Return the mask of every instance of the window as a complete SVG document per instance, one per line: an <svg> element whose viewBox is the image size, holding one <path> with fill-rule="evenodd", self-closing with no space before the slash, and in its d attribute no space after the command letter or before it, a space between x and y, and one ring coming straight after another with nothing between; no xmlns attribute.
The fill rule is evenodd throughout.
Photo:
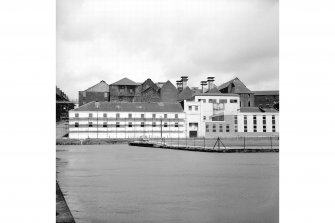
<svg viewBox="0 0 335 223"><path fill-rule="evenodd" d="M257 119L256 115L253 115L253 132L257 132Z"/></svg>
<svg viewBox="0 0 335 223"><path fill-rule="evenodd" d="M89 122L89 127L93 127L93 123L91 122Z"/></svg>
<svg viewBox="0 0 335 223"><path fill-rule="evenodd" d="M229 125L226 125L226 132L230 132Z"/></svg>
<svg viewBox="0 0 335 223"><path fill-rule="evenodd" d="M156 118L156 114L152 114L152 118Z"/></svg>
<svg viewBox="0 0 335 223"><path fill-rule="evenodd" d="M234 124L237 125L238 123L237 115L234 115Z"/></svg>
<svg viewBox="0 0 335 223"><path fill-rule="evenodd" d="M156 122L153 122L152 125L152 127L156 127Z"/></svg>
<svg viewBox="0 0 335 223"><path fill-rule="evenodd" d="M206 132L209 132L209 126L210 125L206 124Z"/></svg>
<svg viewBox="0 0 335 223"><path fill-rule="evenodd" d="M219 102L221 104L227 103L227 99L220 99Z"/></svg>
<svg viewBox="0 0 335 223"><path fill-rule="evenodd" d="M188 106L190 112L191 110L192 112L192 106Z"/></svg>
<svg viewBox="0 0 335 223"><path fill-rule="evenodd" d="M247 132L247 117L248 116L244 115L244 132Z"/></svg>
<svg viewBox="0 0 335 223"><path fill-rule="evenodd" d="M106 118L107 118L107 113L103 113L103 117Z"/></svg>
<svg viewBox="0 0 335 223"><path fill-rule="evenodd" d="M175 122L175 127L178 127L178 122Z"/></svg>
<svg viewBox="0 0 335 223"><path fill-rule="evenodd" d="M83 97L86 97L86 92L83 92Z"/></svg>
<svg viewBox="0 0 335 223"><path fill-rule="evenodd" d="M263 116L263 125L266 125L266 116Z"/></svg>
<svg viewBox="0 0 335 223"><path fill-rule="evenodd" d="M164 127L168 127L168 125L165 121L164 126Z"/></svg>
<svg viewBox="0 0 335 223"><path fill-rule="evenodd" d="M238 132L238 127L239 126L235 125L235 130L234 128L235 132Z"/></svg>
<svg viewBox="0 0 335 223"><path fill-rule="evenodd" d="M195 106L195 111L198 111L198 106Z"/></svg>
<svg viewBox="0 0 335 223"><path fill-rule="evenodd" d="M118 122L116 122L116 128L119 128L120 127L120 123Z"/></svg>
<svg viewBox="0 0 335 223"><path fill-rule="evenodd" d="M272 127L272 132L276 132L276 129L274 124Z"/></svg>
<svg viewBox="0 0 335 223"><path fill-rule="evenodd" d="M198 99L198 103L199 102L203 101L201 102L206 103L206 99Z"/></svg>
<svg viewBox="0 0 335 223"><path fill-rule="evenodd" d="M247 126L244 126L244 132L247 132Z"/></svg>
<svg viewBox="0 0 335 223"><path fill-rule="evenodd" d="M141 118L144 118L144 114L141 114Z"/></svg>
<svg viewBox="0 0 335 223"><path fill-rule="evenodd" d="M167 114L164 114L164 118L167 118Z"/></svg>
<svg viewBox="0 0 335 223"><path fill-rule="evenodd" d="M79 123L77 122L75 122L75 127L79 127Z"/></svg>
<svg viewBox="0 0 335 223"><path fill-rule="evenodd" d="M206 116L203 116L203 120L206 120Z"/></svg>
<svg viewBox="0 0 335 223"><path fill-rule="evenodd" d="M75 117L78 118L79 117L79 113L75 113Z"/></svg>
<svg viewBox="0 0 335 223"><path fill-rule="evenodd" d="M89 118L92 118L93 116L93 114L91 113L89 113Z"/></svg>
<svg viewBox="0 0 335 223"><path fill-rule="evenodd" d="M223 125L221 123L219 126L219 132L223 132Z"/></svg>
<svg viewBox="0 0 335 223"><path fill-rule="evenodd" d="M132 118L132 114L130 112L128 115L128 118Z"/></svg>
<svg viewBox="0 0 335 223"><path fill-rule="evenodd" d="M275 125L275 117L276 116L272 115L272 124Z"/></svg>
<svg viewBox="0 0 335 223"><path fill-rule="evenodd" d="M216 99L209 99L209 103L216 103Z"/></svg>
<svg viewBox="0 0 335 223"><path fill-rule="evenodd" d="M132 125L132 122L129 122L128 124L128 128L129 126L131 129Z"/></svg>
<svg viewBox="0 0 335 223"><path fill-rule="evenodd" d="M104 94L105 99L106 98L108 97L108 93L106 91Z"/></svg>
<svg viewBox="0 0 335 223"><path fill-rule="evenodd" d="M257 132L257 126L254 125L253 128L253 132Z"/></svg>
<svg viewBox="0 0 335 223"><path fill-rule="evenodd" d="M230 99L230 103L237 103L237 100L235 99Z"/></svg>
<svg viewBox="0 0 335 223"><path fill-rule="evenodd" d="M178 118L178 114L175 114L175 118Z"/></svg>
<svg viewBox="0 0 335 223"><path fill-rule="evenodd" d="M144 122L141 122L141 127L144 127Z"/></svg>
<svg viewBox="0 0 335 223"><path fill-rule="evenodd" d="M216 132L216 124L213 124L212 128L212 132Z"/></svg>
<svg viewBox="0 0 335 223"><path fill-rule="evenodd" d="M116 118L120 118L120 114L118 113L116 113Z"/></svg>
<svg viewBox="0 0 335 223"><path fill-rule="evenodd" d="M266 125L263 125L263 132L266 132Z"/></svg>
<svg viewBox="0 0 335 223"><path fill-rule="evenodd" d="M103 122L103 127L107 127L107 122Z"/></svg>

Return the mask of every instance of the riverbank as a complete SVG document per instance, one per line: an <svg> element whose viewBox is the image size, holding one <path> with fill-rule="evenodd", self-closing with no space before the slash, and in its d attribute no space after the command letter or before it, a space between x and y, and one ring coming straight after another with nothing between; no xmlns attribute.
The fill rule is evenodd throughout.
<svg viewBox="0 0 335 223"><path fill-rule="evenodd" d="M64 138L60 139L56 139L56 145L98 145L115 144L126 144L131 140L129 139L80 139L75 139Z"/></svg>
<svg viewBox="0 0 335 223"><path fill-rule="evenodd" d="M69 209L65 199L61 190L58 184L58 182L56 182L56 222L59 223L75 223L75 221Z"/></svg>

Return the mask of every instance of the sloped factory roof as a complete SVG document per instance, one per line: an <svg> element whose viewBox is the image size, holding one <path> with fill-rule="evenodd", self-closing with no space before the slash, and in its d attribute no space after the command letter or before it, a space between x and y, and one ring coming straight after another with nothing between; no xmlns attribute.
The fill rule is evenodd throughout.
<svg viewBox="0 0 335 223"><path fill-rule="evenodd" d="M128 85L132 85L136 86L141 84L139 83L137 83L131 80L126 77L116 82L111 84L112 85L126 85L130 86Z"/></svg>

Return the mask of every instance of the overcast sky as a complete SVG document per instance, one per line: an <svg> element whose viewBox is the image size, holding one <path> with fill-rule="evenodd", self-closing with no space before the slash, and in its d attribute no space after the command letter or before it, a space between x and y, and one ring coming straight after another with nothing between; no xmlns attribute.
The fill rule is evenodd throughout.
<svg viewBox="0 0 335 223"><path fill-rule="evenodd" d="M174 85L181 75L189 75L189 85L200 87L200 81L205 80L207 76L214 76L216 86L238 76L247 86L251 90L279 90L279 8L277 0L57 0L57 84L70 98L77 99L79 90L83 90L103 80L110 84L122 78L127 77L137 82L142 82L149 77L155 82L170 80Z"/></svg>

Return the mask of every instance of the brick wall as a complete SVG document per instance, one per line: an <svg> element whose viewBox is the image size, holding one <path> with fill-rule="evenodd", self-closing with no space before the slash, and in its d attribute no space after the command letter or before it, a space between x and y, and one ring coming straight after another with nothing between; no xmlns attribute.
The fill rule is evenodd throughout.
<svg viewBox="0 0 335 223"><path fill-rule="evenodd" d="M84 92L83 91L79 91L79 106L80 106L84 104L88 103L92 101L109 101L109 92L90 92L86 92L86 97L83 96ZM107 94L107 97L105 97L105 93Z"/></svg>

